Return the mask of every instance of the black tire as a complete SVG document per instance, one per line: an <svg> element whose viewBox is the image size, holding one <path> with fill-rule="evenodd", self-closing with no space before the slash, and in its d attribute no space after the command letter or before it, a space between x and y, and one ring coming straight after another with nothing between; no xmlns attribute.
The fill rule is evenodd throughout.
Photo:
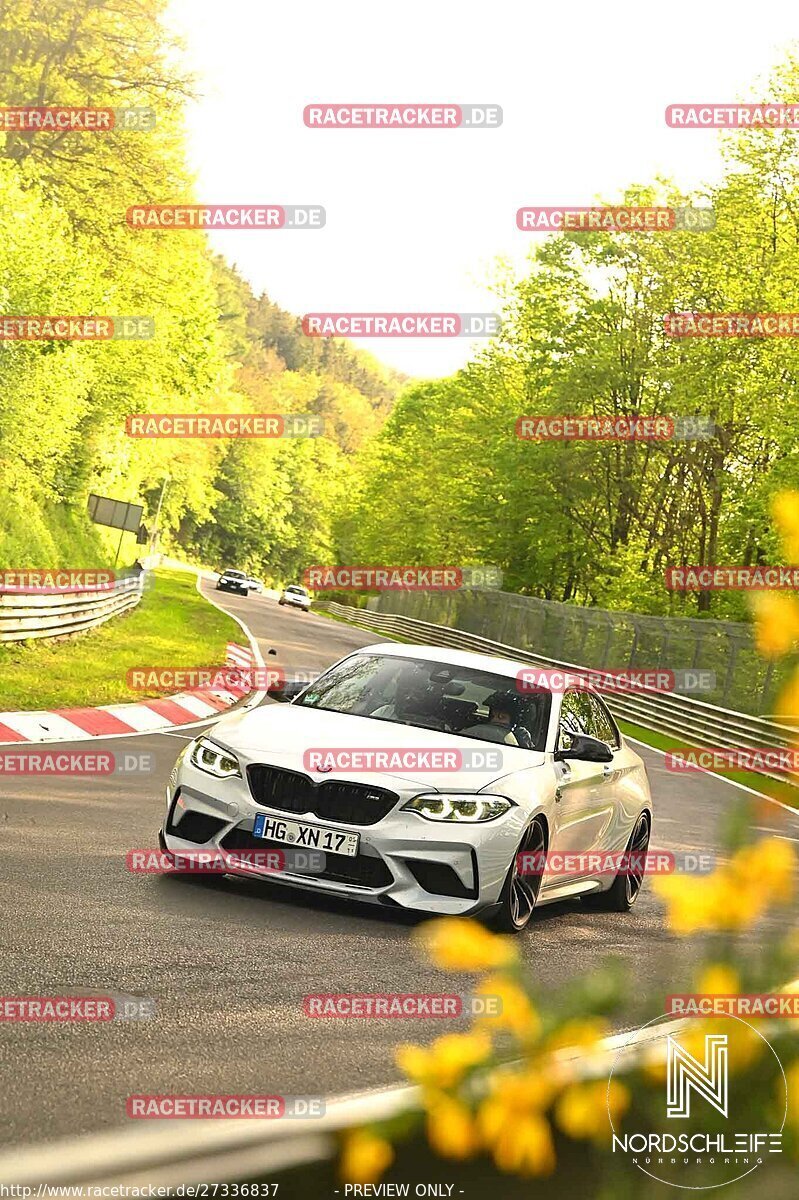
<svg viewBox="0 0 799 1200"><path fill-rule="evenodd" d="M607 891L589 894L580 898L584 906L592 911L629 912L640 893L645 873L645 866L642 862L640 870L617 874L611 887ZM646 856L651 830L649 815L643 812L639 817L632 831L625 853Z"/></svg>
<svg viewBox="0 0 799 1200"><path fill-rule="evenodd" d="M541 883L542 874L520 875L518 869L518 854L523 853L545 853L547 848L547 838L545 826L539 818L535 818L525 831L510 866L500 897L500 906L491 923L494 928L502 932L519 933L527 927L534 911Z"/></svg>

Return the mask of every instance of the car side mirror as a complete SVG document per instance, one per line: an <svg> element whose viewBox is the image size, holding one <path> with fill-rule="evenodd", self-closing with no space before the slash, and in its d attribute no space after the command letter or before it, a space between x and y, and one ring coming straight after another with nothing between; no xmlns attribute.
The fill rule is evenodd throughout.
<svg viewBox="0 0 799 1200"><path fill-rule="evenodd" d="M570 742L569 746L555 751L555 761L575 760L591 762L611 762L613 758L613 753L610 747L604 742L592 736L581 734L569 734Z"/></svg>
<svg viewBox="0 0 799 1200"><path fill-rule="evenodd" d="M268 688L267 693L272 699L281 702L290 702L301 692L307 687L307 683L299 681L287 681L282 684L277 684Z"/></svg>

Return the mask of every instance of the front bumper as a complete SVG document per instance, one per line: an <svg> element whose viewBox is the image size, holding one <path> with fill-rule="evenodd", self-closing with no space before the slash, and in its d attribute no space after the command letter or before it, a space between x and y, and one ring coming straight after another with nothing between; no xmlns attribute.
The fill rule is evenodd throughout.
<svg viewBox="0 0 799 1200"><path fill-rule="evenodd" d="M167 813L162 834L166 850L273 848L276 844L252 837L254 819L260 813L322 827L354 832L360 835L359 853L354 859L327 853L324 874L258 872L248 868L229 872L247 878L258 876L277 884L423 912L460 915L494 909L528 817L518 805L495 821L472 825L445 826L400 809L409 797L423 790L403 792L397 805L382 820L370 825L329 822L314 814L295 814L255 803L245 778L217 780L195 767L183 755L167 789ZM190 836L181 836L181 825Z"/></svg>

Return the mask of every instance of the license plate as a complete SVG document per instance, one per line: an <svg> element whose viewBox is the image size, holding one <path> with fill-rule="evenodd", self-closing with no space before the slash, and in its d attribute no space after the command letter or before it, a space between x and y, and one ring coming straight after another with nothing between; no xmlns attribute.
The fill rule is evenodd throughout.
<svg viewBox="0 0 799 1200"><path fill-rule="evenodd" d="M258 814L255 819L253 830L254 836L300 847L317 849L350 857L357 856L360 838L359 834L306 824L269 816L265 814Z"/></svg>

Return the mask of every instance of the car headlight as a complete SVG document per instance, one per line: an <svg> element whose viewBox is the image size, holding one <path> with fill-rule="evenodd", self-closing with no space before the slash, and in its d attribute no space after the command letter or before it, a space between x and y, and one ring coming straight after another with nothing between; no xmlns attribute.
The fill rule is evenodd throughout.
<svg viewBox="0 0 799 1200"><path fill-rule="evenodd" d="M470 794L459 795L442 793L419 795L403 805L403 811L414 811L426 819L434 821L476 823L494 820L508 811L512 806L512 802L506 798L501 796Z"/></svg>
<svg viewBox="0 0 799 1200"><path fill-rule="evenodd" d="M241 773L238 760L232 755L208 739L201 737L192 745L189 755L190 762L199 769L218 778L240 777Z"/></svg>

